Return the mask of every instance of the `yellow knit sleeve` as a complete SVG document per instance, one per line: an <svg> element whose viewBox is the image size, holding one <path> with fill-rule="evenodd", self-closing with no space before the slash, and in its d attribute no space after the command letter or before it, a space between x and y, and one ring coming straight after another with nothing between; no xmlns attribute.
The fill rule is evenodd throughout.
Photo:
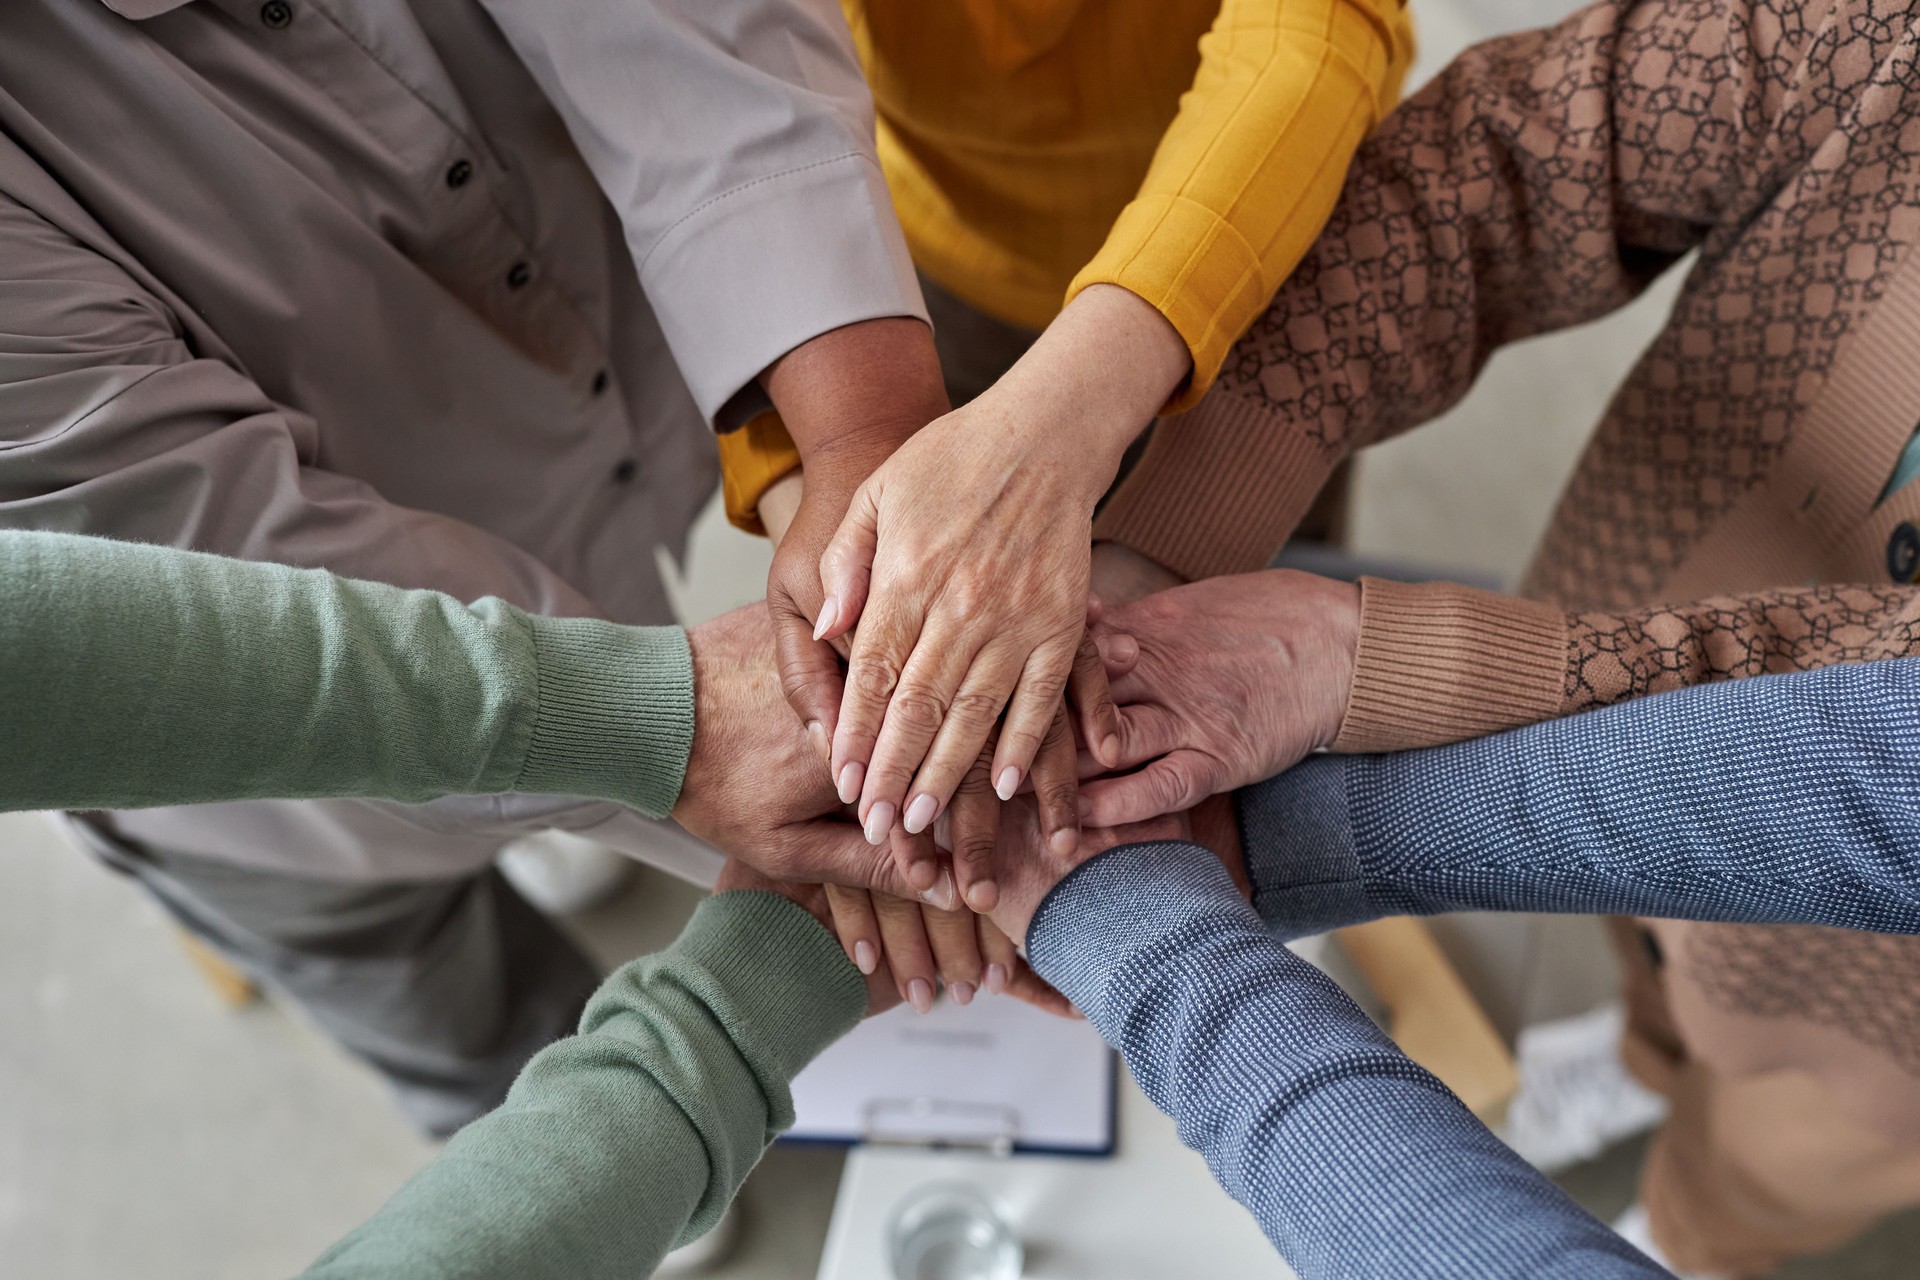
<svg viewBox="0 0 1920 1280"><path fill-rule="evenodd" d="M766 532L758 513L758 502L774 483L802 465L800 455L777 413L770 410L755 416L739 429L716 436L723 479L723 497L727 516L731 524L749 533L764 536Z"/></svg>
<svg viewBox="0 0 1920 1280"><path fill-rule="evenodd" d="M1127 288L1160 310L1184 338L1193 357L1193 378L1168 410L1191 408L1210 386L1229 350L1297 264L1329 218L1356 148L1394 105L1413 52L1412 25L1402 0L1225 0L1211 30L1201 39L1201 66L1136 195L1119 216L1100 251L1070 284L1068 299L1092 283L1111 283Z"/></svg>

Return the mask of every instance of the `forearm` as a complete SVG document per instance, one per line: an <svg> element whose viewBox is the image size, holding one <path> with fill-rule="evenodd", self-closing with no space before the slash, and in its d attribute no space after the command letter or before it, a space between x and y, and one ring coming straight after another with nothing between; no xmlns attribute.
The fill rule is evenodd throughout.
<svg viewBox="0 0 1920 1280"><path fill-rule="evenodd" d="M1401 107L1361 146L1326 228L1228 358L1213 392L1190 414L1166 424L1108 507L1098 531L1191 578L1258 569L1278 551L1336 465L1358 448L1436 417L1464 395L1495 348L1529 335L1582 323L1626 303L1712 228L1748 218L1768 187L1759 176L1803 153L1799 146L1774 147L1774 117L1805 90L1791 77L1810 74L1788 41L1801 39L1799 23L1762 20L1705 0L1591 6L1549 30L1510 35L1475 46ZM1701 128L1697 112L1718 78L1754 83L1754 94L1718 103L1713 129ZM1642 58L1674 69L1656 92L1634 68ZM1778 61L1756 55L1755 44L1782 46ZM1665 149L1676 136L1686 140L1679 155Z"/></svg>
<svg viewBox="0 0 1920 1280"><path fill-rule="evenodd" d="M1204 1156L1224 1189L1253 1213L1270 1241L1304 1279L1368 1276L1581 1277L1665 1274L1580 1209L1490 1134L1436 1079L1409 1061L1330 981L1273 941L1212 854L1191 844L1126 846L1094 859L1064 881L1041 907L1027 939L1033 963L1123 1054L1144 1091L1178 1122L1183 1140Z"/></svg>
<svg viewBox="0 0 1920 1280"><path fill-rule="evenodd" d="M847 325L819 335L784 354L760 378L814 484L850 491L912 434L949 408L929 325L914 318L896 316Z"/></svg>
<svg viewBox="0 0 1920 1280"><path fill-rule="evenodd" d="M1383 916L1474 909L1616 914L1754 923L1804 923L1895 933L1920 933L1920 824L1908 785L1920 763L1920 659L1728 683L1659 696L1451 746L1382 756L1320 757L1238 794L1242 840L1260 914L1285 938Z"/></svg>
<svg viewBox="0 0 1920 1280"><path fill-rule="evenodd" d="M857 1022L866 1003L865 984L829 934L799 906L771 894L739 892L708 900L671 949L627 964L604 984L585 1013L580 1034L554 1044L531 1061L500 1108L458 1133L438 1160L406 1184L376 1216L326 1253L307 1274L310 1280L378 1276L490 1277L591 1279L650 1275L668 1249L701 1235L715 1223L768 1143L793 1121L789 1082L808 1061Z"/></svg>
<svg viewBox="0 0 1920 1280"><path fill-rule="evenodd" d="M1920 655L1920 590L1900 585L1826 584L1651 606L1638 610L1568 613L1547 604L1445 583L1410 584L1363 578L1362 608L1354 677L1335 750L1380 753L1452 742L1690 685Z"/></svg>
<svg viewBox="0 0 1920 1280"><path fill-rule="evenodd" d="M1210 385L1232 344L1256 317L1314 240L1335 204L1353 152L1391 108L1412 53L1411 27L1399 0L1227 0L1200 45L1201 65L1133 201L1122 211L1101 249L1073 281L1069 299L1096 282L1117 285L1142 298L1167 319L1190 355L1193 375L1174 407L1189 408Z"/></svg>
<svg viewBox="0 0 1920 1280"><path fill-rule="evenodd" d="M166 548L57 534L0 532L0 649L8 654L5 697L0 697L0 809L130 807L276 797L365 796L412 802L453 794L528 791L610 798L662 817L677 797L692 736L692 684L686 637L678 628L631 628L589 619L540 619L493 599L466 606L448 596Z"/></svg>

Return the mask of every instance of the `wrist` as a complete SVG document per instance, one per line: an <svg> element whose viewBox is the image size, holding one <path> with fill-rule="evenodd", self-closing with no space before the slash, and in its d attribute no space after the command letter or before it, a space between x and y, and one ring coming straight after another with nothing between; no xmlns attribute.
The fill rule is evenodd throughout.
<svg viewBox="0 0 1920 1280"><path fill-rule="evenodd" d="M1027 407L1021 420L1047 426L1047 438L1030 442L1085 461L1085 470L1099 473L1099 492L1105 492L1126 449L1191 373L1191 360L1183 338L1155 308L1128 290L1105 284L1091 286L1076 297L989 395L1004 395Z"/></svg>

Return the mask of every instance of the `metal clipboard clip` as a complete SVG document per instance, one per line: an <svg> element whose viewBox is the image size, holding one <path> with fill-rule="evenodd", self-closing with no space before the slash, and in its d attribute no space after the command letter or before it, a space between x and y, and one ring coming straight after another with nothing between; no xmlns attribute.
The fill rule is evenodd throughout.
<svg viewBox="0 0 1920 1280"><path fill-rule="evenodd" d="M875 1145L941 1150L946 1149L977 1150L1000 1156L1010 1155L1019 1136L1019 1114L1012 1108L991 1104L946 1101L928 1097L871 1100L862 1110L863 1140Z"/></svg>

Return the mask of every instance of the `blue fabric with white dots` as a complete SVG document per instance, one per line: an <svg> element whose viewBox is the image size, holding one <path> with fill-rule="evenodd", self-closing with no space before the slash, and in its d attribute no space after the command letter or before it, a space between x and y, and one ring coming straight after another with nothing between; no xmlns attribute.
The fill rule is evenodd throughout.
<svg viewBox="0 0 1920 1280"><path fill-rule="evenodd" d="M1283 948L1239 895L1216 856L1191 843L1152 843L1121 847L1091 860L1061 883L1037 912L1028 937L1030 960L1122 1054L1145 1094L1177 1121L1182 1141L1203 1155L1223 1188L1252 1213L1269 1240L1305 1280L1657 1278L1668 1274L1583 1210L1495 1138L1437 1079L1411 1061L1323 974Z"/></svg>
<svg viewBox="0 0 1920 1280"><path fill-rule="evenodd" d="M1241 826L1259 911L1282 938L1382 916L1478 909L1621 914L1734 922L1823 924L1889 933L1920 933L1920 659L1904 659L1694 687L1466 743L1397 755L1318 758L1238 794Z"/></svg>

